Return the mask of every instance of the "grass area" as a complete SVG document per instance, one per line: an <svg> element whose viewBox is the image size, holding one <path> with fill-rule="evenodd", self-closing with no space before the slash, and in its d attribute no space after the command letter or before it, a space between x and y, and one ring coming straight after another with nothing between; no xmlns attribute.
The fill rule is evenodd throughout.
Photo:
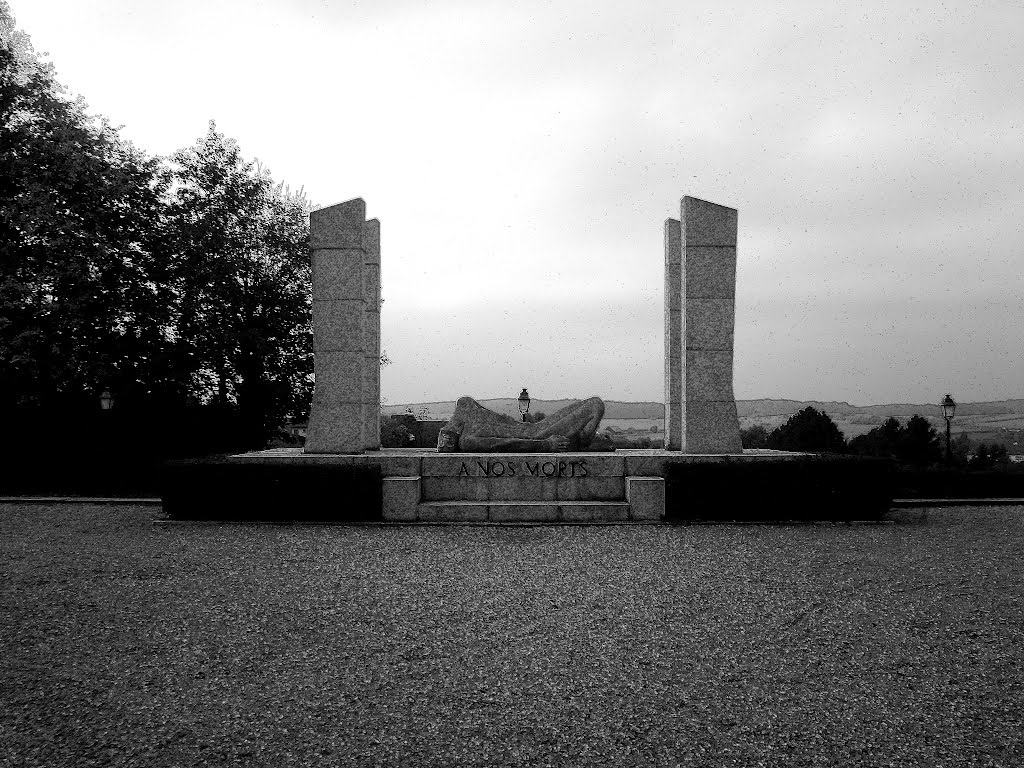
<svg viewBox="0 0 1024 768"><path fill-rule="evenodd" d="M926 522L878 526L759 526L558 528L153 526L146 507L0 505L0 766L385 765L1017 766L1024 762L1021 704L1024 700L1023 507L931 510Z"/></svg>

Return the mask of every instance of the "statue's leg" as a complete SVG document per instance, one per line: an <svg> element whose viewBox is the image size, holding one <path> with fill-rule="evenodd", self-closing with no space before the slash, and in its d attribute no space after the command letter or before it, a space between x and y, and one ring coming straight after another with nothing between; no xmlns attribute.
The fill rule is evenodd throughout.
<svg viewBox="0 0 1024 768"><path fill-rule="evenodd" d="M593 397L559 410L535 425L539 428L535 437L544 438L556 435L562 435L570 438L572 443L580 447L584 447L590 443L599 425L604 413L604 405L600 398Z"/></svg>
<svg viewBox="0 0 1024 768"><path fill-rule="evenodd" d="M520 423L503 414L497 413L488 409L470 397L465 396L458 399L455 411L448 425L457 433L482 437L529 437L534 425Z"/></svg>

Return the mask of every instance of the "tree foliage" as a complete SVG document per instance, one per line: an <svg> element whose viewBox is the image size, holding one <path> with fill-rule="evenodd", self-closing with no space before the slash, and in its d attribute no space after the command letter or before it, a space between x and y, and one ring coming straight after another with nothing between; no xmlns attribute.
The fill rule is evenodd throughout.
<svg viewBox="0 0 1024 768"><path fill-rule="evenodd" d="M35 55L27 35L15 29L8 5L0 0L0 406L96 408L101 391L112 390L121 408L141 403L175 405L214 403L239 412L257 443L279 422L305 417L313 385L307 199L274 181L257 163L244 159L236 143L217 132L212 121L207 135L166 161L135 150L105 119L91 117L82 101L69 99L49 66Z"/></svg>
<svg viewBox="0 0 1024 768"><path fill-rule="evenodd" d="M64 404L98 396L105 387L127 392L161 376L166 297L161 277L163 254L159 225L168 178L160 164L124 142L107 122L89 117L84 102L69 100L55 80L51 68L38 62L25 35L14 33L7 8L0 8L5 13L0 51L0 402L8 406Z"/></svg>
<svg viewBox="0 0 1024 768"><path fill-rule="evenodd" d="M939 436L934 428L922 415L913 415L904 426L895 417L890 417L881 425L853 439L850 443L850 451L861 455L893 458L904 464L922 466L937 462L942 458L942 450Z"/></svg>
<svg viewBox="0 0 1024 768"><path fill-rule="evenodd" d="M785 424L772 431L768 436L768 447L777 450L811 452L820 452L843 453L846 448L846 442L842 433L828 415L811 407L807 407L793 415Z"/></svg>
<svg viewBox="0 0 1024 768"><path fill-rule="evenodd" d="M767 429L762 425L756 424L746 429L741 429L740 433L742 446L744 448L768 448L768 434Z"/></svg>
<svg viewBox="0 0 1024 768"><path fill-rule="evenodd" d="M173 333L180 360L196 394L204 401L238 405L264 431L286 417L301 418L312 387L311 279L308 252L308 203L303 195L274 184L269 174L255 163L244 159L236 142L217 132L212 121L206 135L190 148L174 153L174 193L168 208L169 235L173 251L171 278L175 300Z"/></svg>

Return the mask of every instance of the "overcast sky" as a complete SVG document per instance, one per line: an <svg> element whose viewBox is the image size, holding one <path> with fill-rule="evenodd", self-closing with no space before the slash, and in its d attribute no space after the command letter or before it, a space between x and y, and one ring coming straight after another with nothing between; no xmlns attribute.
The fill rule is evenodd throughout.
<svg viewBox="0 0 1024 768"><path fill-rule="evenodd" d="M570 2L243 0L9 0L18 25L55 64L59 79L148 153L165 155L202 137L210 120L282 180L324 206L359 196L382 225L384 346L394 363L382 372L382 394L390 403L515 395L525 385L536 398L601 396L606 399L663 400L663 221L679 215L679 199L687 194L739 209L735 389L737 398L838 399L857 404L937 401L948 390L961 402L1024 396L1024 2L925 3L916 11L885 3Z"/></svg>

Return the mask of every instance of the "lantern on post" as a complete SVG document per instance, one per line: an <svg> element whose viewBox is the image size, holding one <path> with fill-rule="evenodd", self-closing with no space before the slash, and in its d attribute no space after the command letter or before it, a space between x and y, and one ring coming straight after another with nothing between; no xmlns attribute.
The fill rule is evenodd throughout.
<svg viewBox="0 0 1024 768"><path fill-rule="evenodd" d="M530 409L531 399L526 388L524 386L518 398L518 404L519 410L522 416L522 421L527 422L527 415Z"/></svg>
<svg viewBox="0 0 1024 768"><path fill-rule="evenodd" d="M100 397L100 401L101 409L106 411L111 409L114 402L114 398L109 390L104 390Z"/></svg>
<svg viewBox="0 0 1024 768"><path fill-rule="evenodd" d="M949 464L951 460L951 432L950 425L955 413L957 404L948 392L939 405L946 423L946 463Z"/></svg>

